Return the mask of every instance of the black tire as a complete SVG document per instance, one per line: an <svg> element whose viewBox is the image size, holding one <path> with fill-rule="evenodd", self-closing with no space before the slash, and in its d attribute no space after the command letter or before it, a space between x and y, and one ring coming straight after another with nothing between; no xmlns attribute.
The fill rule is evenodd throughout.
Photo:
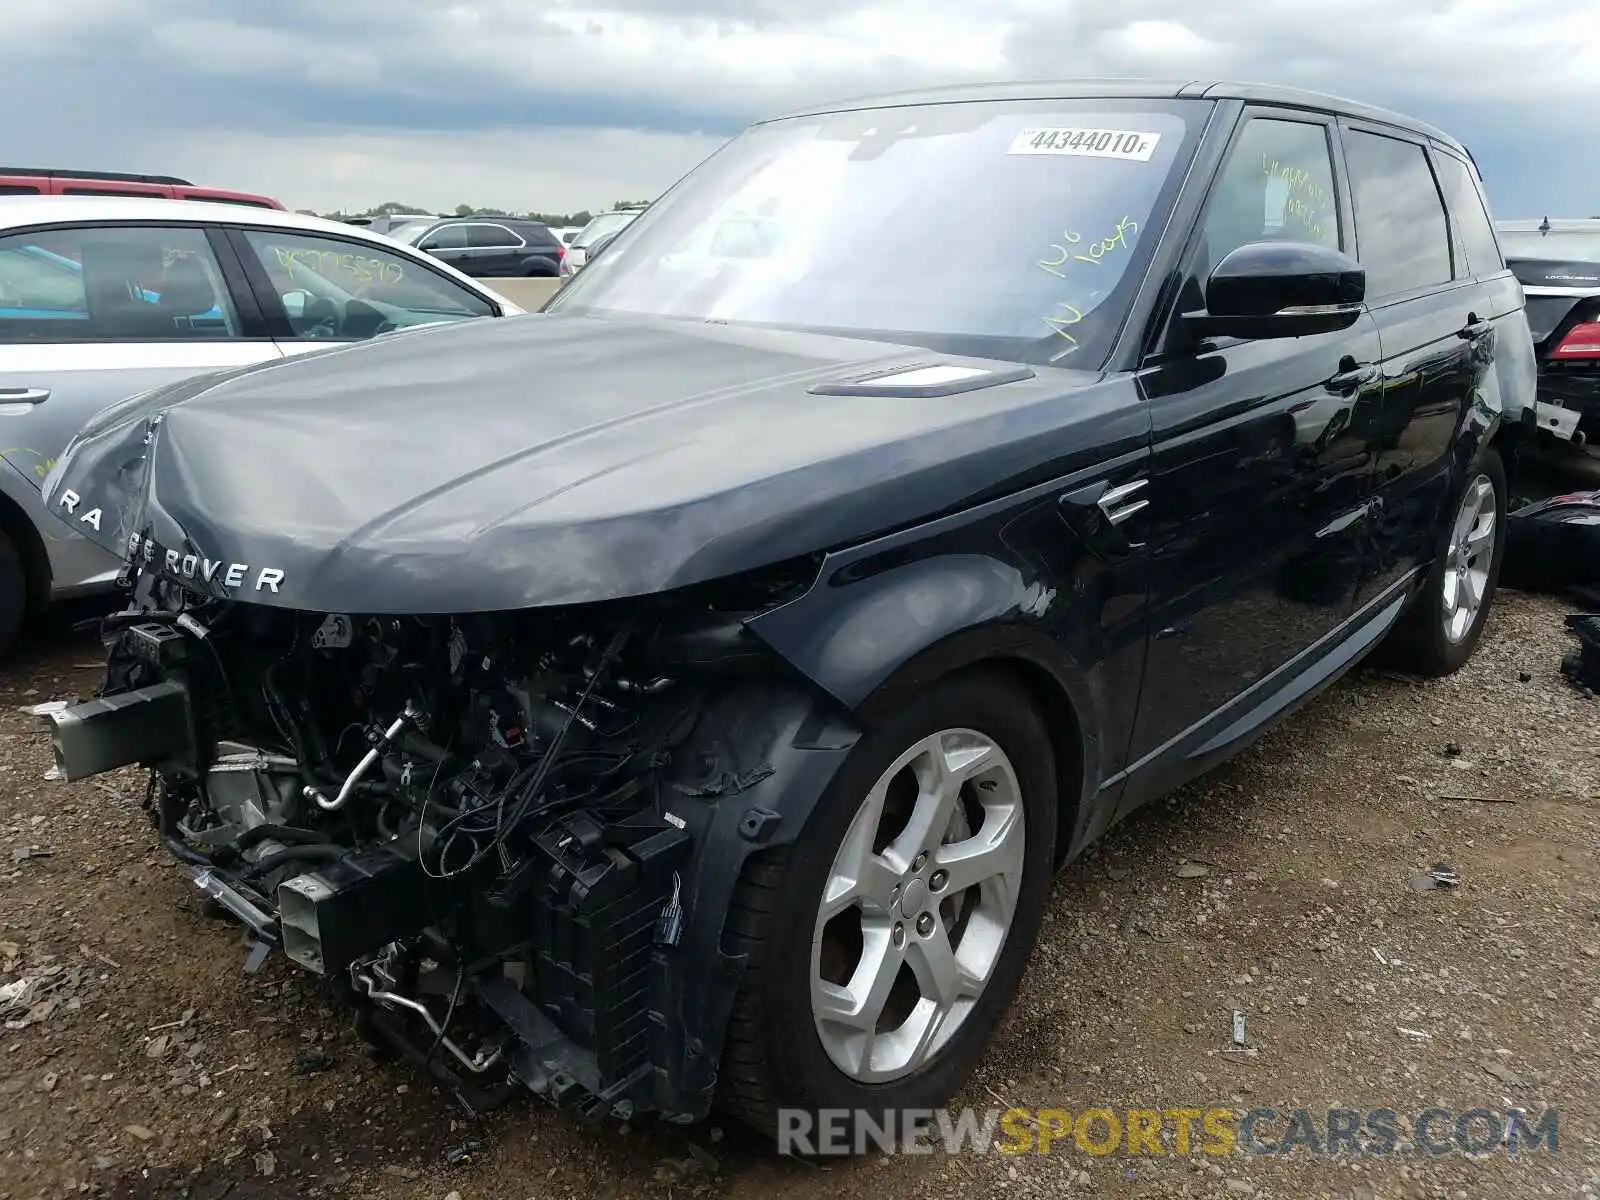
<svg viewBox="0 0 1600 1200"><path fill-rule="evenodd" d="M28 612L29 595L26 569L21 554L8 536L0 532L0 657L7 655L13 649Z"/></svg>
<svg viewBox="0 0 1600 1200"><path fill-rule="evenodd" d="M1021 690L996 671L952 675L899 706L867 731L823 796L795 844L750 859L727 920L726 950L749 955L747 970L734 1006L721 1062L718 1106L728 1115L771 1137L777 1133L780 1108L852 1110L880 1123L893 1110L932 1108L946 1103L978 1060L1016 991L1039 929L1050 887L1057 820L1056 776L1050 739L1042 719ZM973 1009L934 1058L913 1073L888 1083L864 1085L838 1070L823 1047L811 1012L811 941L822 890L837 851L868 790L898 756L925 737L945 728L971 728L994 740L1010 759L1019 785L1026 837L1022 877L1012 922L986 984Z"/></svg>
<svg viewBox="0 0 1600 1200"><path fill-rule="evenodd" d="M1458 671L1469 661L1481 637L1493 605L1504 560L1508 510L1508 488L1503 462L1495 449L1486 447L1451 496L1435 550L1434 562L1422 588L1385 645L1385 656L1397 668L1426 677L1443 677ZM1484 597L1465 635L1455 642L1446 637L1441 617L1451 533L1464 496L1480 476L1487 476L1493 487L1496 505L1495 529Z"/></svg>

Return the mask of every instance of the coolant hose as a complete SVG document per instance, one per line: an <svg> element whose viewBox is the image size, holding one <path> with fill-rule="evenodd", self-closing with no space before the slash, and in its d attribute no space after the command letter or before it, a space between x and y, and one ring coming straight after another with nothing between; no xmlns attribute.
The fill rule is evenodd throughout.
<svg viewBox="0 0 1600 1200"><path fill-rule="evenodd" d="M325 834L312 830L274 824L263 824L249 827L233 841L232 848L241 853L267 840L296 845L328 845Z"/></svg>
<svg viewBox="0 0 1600 1200"><path fill-rule="evenodd" d="M252 878L261 877L282 866L299 861L337 861L349 853L348 848L326 843L314 845L295 845L265 856L252 865L246 876Z"/></svg>

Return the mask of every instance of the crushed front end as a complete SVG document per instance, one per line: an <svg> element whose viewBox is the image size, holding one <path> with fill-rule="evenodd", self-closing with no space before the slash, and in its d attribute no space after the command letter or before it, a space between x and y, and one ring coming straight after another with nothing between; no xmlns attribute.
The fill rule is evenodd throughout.
<svg viewBox="0 0 1600 1200"><path fill-rule="evenodd" d="M137 602L104 623L108 676L95 699L39 708L52 727L58 774L69 780L136 764L150 768L146 804L162 838L206 896L349 1003L364 1037L427 1067L479 1108L527 1088L585 1113L699 1119L711 1107L720 1021L731 1005L740 965L719 952L723 912L743 856L786 828L782 794L818 792L847 743L838 740L789 770L780 761L811 704L802 691L771 683L773 660L744 630L743 618L809 582L802 568L745 590L679 598L466 616L329 615L199 596L168 579L139 576ZM770 703L741 693L766 688Z"/></svg>

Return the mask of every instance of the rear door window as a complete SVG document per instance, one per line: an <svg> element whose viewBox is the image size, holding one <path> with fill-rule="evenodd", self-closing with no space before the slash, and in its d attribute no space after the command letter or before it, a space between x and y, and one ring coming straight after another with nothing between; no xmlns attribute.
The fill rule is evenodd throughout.
<svg viewBox="0 0 1600 1200"><path fill-rule="evenodd" d="M1505 265L1491 220L1467 165L1449 153L1436 152L1434 162L1448 205L1454 249L1457 257L1457 277L1490 275L1503 270Z"/></svg>
<svg viewBox="0 0 1600 1200"><path fill-rule="evenodd" d="M514 248L521 245L521 240L515 233L503 226L496 224L475 224L466 227L468 236L468 246L475 248Z"/></svg>
<svg viewBox="0 0 1600 1200"><path fill-rule="evenodd" d="M203 229L142 227L57 229L14 233L0 239L0 341L159 341L230 338L240 336L235 309Z"/></svg>
<svg viewBox="0 0 1600 1200"><path fill-rule="evenodd" d="M1374 300L1450 282L1453 278L1451 244L1443 201L1423 146L1406 140L1352 129L1345 133L1346 159L1353 198L1359 260L1367 275L1367 298Z"/></svg>

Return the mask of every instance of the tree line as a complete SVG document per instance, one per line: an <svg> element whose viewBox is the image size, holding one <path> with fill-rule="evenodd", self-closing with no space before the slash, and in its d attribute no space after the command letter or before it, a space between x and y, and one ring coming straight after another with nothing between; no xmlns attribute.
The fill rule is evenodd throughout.
<svg viewBox="0 0 1600 1200"><path fill-rule="evenodd" d="M498 217L534 220L553 226L581 226L587 224L595 214L588 210L566 213L520 212L498 208L460 204L450 213L439 213L438 216L475 217ZM334 220L347 221L353 218L367 218L392 215L400 213L425 213L430 210L425 206L409 205L394 201L387 201L366 210L357 212L339 210L334 212L320 213L308 209L298 210L304 215L319 216ZM648 206L649 200L613 202L611 209Z"/></svg>

